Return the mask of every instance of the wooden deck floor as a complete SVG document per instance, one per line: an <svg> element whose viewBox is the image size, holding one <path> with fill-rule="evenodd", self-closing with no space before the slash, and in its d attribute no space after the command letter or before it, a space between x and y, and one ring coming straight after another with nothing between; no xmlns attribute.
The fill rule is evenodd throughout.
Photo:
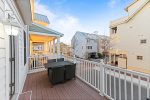
<svg viewBox="0 0 150 100"><path fill-rule="evenodd" d="M41 72L28 75L24 85L23 92L27 92L24 96L24 94L19 96L19 100L29 100L29 97L30 93L26 91L32 91L32 100L106 100L105 98L100 96L95 90L84 83L78 79L74 80L71 80L67 82L61 84L55 85L51 89L51 84L48 79L48 76L46 71Z"/></svg>

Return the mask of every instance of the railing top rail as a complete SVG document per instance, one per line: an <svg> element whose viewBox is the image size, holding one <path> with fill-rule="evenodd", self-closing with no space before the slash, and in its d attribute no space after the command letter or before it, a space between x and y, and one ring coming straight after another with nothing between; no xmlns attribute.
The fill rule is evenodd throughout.
<svg viewBox="0 0 150 100"><path fill-rule="evenodd" d="M121 71L122 72L123 72L127 73L132 74L143 77L147 77L148 78L149 77L150 79L150 74L143 73L135 71L129 70L130 69L125 69L118 67L113 66L105 64L106 66L104 67L108 68Z"/></svg>
<svg viewBox="0 0 150 100"><path fill-rule="evenodd" d="M77 58L75 59L79 60L84 61L95 64L102 65L107 68L108 68L121 71L122 72L133 74L138 76L150 78L150 74L143 73L139 72L126 69L125 69L118 67L106 64L96 62L83 59Z"/></svg>

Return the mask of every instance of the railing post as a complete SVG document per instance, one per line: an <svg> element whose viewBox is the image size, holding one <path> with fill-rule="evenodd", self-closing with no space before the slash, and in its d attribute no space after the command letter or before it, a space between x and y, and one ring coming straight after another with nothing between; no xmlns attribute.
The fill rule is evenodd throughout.
<svg viewBox="0 0 150 100"><path fill-rule="evenodd" d="M27 57L27 62L28 60L27 65L27 74L29 72L30 68L30 59L31 58Z"/></svg>
<svg viewBox="0 0 150 100"><path fill-rule="evenodd" d="M73 57L73 62L76 63L76 58L74 54Z"/></svg>
<svg viewBox="0 0 150 100"><path fill-rule="evenodd" d="M100 63L100 95L103 96L104 96L104 73L105 75L104 71L104 67L105 67L104 63Z"/></svg>

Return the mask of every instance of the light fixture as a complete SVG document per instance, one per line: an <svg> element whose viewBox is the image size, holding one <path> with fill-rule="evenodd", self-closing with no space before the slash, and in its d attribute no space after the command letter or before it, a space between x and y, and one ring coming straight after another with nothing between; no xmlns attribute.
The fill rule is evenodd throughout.
<svg viewBox="0 0 150 100"><path fill-rule="evenodd" d="M17 22L15 21L14 23L14 18L12 17L8 14L8 19L2 19L1 18L0 23L2 23L4 28L4 32L8 35L10 35L17 36L19 32L20 27L19 26Z"/></svg>
<svg viewBox="0 0 150 100"><path fill-rule="evenodd" d="M17 36L19 32L19 27L18 27L11 25L5 25L4 23L4 28L7 35L10 35Z"/></svg>
<svg viewBox="0 0 150 100"><path fill-rule="evenodd" d="M5 33L8 35L10 35L17 36L19 32L19 28L21 27L17 26L17 23L12 23L8 22L10 23L6 22L8 23L4 22L3 21Z"/></svg>

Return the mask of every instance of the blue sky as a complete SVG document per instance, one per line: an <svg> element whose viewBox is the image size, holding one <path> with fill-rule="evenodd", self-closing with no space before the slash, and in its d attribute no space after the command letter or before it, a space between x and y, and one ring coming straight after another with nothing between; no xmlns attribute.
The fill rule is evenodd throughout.
<svg viewBox="0 0 150 100"><path fill-rule="evenodd" d="M124 10L125 7L133 1L134 0L35 0L35 12L47 15L51 23L49 27L64 34L64 37L60 39L62 40L60 41L70 44L71 39L73 35L74 35L76 31L82 31L90 33L93 33L94 31L98 31L98 34L102 34L109 35L109 22L113 20L127 15L127 14Z"/></svg>

